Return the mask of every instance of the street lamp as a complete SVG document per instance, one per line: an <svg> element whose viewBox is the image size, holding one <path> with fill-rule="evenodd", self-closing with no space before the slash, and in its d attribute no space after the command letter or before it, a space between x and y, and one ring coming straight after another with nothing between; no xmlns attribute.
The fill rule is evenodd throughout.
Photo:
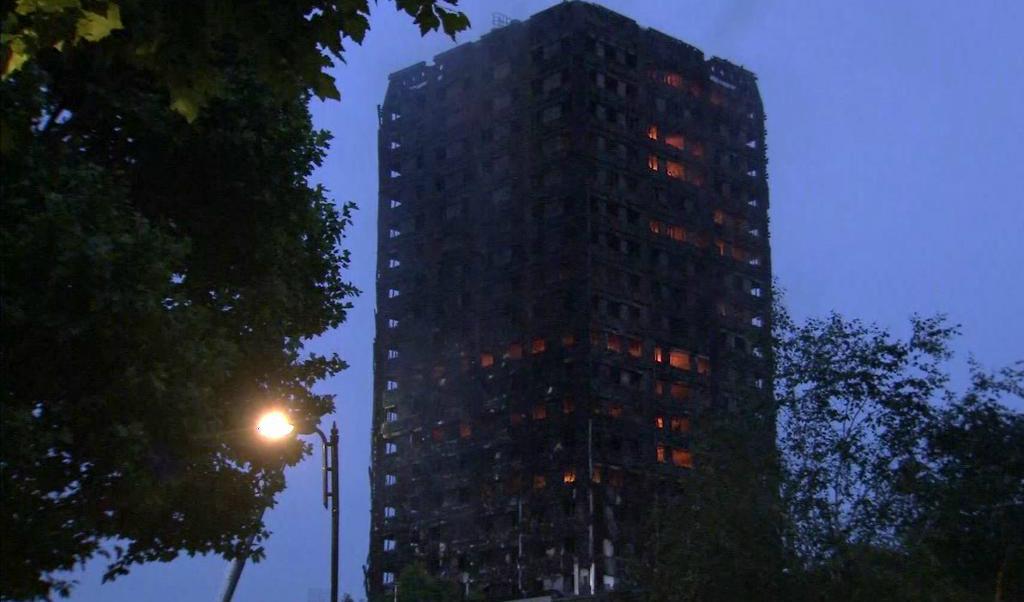
<svg viewBox="0 0 1024 602"><path fill-rule="evenodd" d="M280 439L292 433L296 429L285 413L279 410L275 410L263 414L258 421L256 427L257 433L263 437L270 440L275 440Z"/></svg>
<svg viewBox="0 0 1024 602"><path fill-rule="evenodd" d="M339 529L339 438L337 425L333 422L329 437L315 425L302 430L297 434L311 434L315 432L320 438L323 446L322 491L322 500L324 508L328 508L328 499L331 499L331 602L338 602ZM258 435L269 441L276 441L292 435L297 429L285 411L273 410L262 414L256 424L255 429ZM221 598L221 602L230 602L245 562L245 555L235 559Z"/></svg>

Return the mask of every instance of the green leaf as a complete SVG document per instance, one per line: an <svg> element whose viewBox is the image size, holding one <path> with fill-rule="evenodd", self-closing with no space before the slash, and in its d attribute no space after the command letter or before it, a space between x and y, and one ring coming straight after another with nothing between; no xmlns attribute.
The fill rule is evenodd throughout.
<svg viewBox="0 0 1024 602"><path fill-rule="evenodd" d="M441 15L442 27L444 32L455 39L456 33L466 30L470 27L470 21L467 15L461 12L456 12L444 11Z"/></svg>
<svg viewBox="0 0 1024 602"><path fill-rule="evenodd" d="M107 7L107 14L103 15L89 11L84 11L82 16L76 24L76 40L83 39L94 42L98 41L110 35L111 31L123 29L119 7L116 3L110 3Z"/></svg>
<svg viewBox="0 0 1024 602"><path fill-rule="evenodd" d="M187 122L191 123L198 117L203 99L201 95L193 88L175 88L170 90L171 98L170 108L184 117Z"/></svg>
<svg viewBox="0 0 1024 602"><path fill-rule="evenodd" d="M319 72L317 79L315 92L320 99L327 99L340 100L340 93L336 86L334 77L326 73Z"/></svg>
<svg viewBox="0 0 1024 602"><path fill-rule="evenodd" d="M20 69L30 57L29 51L22 36L18 35L13 38L7 48L8 55L3 67L2 77L5 79L12 74Z"/></svg>
<svg viewBox="0 0 1024 602"><path fill-rule="evenodd" d="M18 0L16 5L15 12L22 15L27 15L39 11L39 12L54 13L70 8L76 8L80 7L80 0Z"/></svg>

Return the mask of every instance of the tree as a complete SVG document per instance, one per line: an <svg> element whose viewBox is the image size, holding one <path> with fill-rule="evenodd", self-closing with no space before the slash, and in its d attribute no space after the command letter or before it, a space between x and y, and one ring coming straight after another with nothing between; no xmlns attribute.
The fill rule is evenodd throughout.
<svg viewBox="0 0 1024 602"><path fill-rule="evenodd" d="M776 396L780 407L779 440L786 471L782 494L788 505L792 527L790 543L801 558L837 562L839 571L849 545L894 545L894 529L912 508L900 485L901 476L914 469L921 457L919 434L933 412L931 403L944 389L947 378L940 365L949 357L948 341L957 332L940 318L912 319L913 334L907 341L899 340L881 328L833 314L824 319L811 319L799 326L793 326L783 311L776 311Z"/></svg>
<svg viewBox="0 0 1024 602"><path fill-rule="evenodd" d="M72 585L53 576L99 553L111 557L105 579L126 573L133 563L170 560L180 553L245 554L250 535L259 543L267 534L260 516L284 486L283 469L310 451L297 442L268 446L255 444L250 434L256 411L272 402L285 405L301 420L314 423L333 409L333 397L311 391L317 381L345 367L340 357L308 354L302 343L343 322L355 288L344 279L350 256L340 247L353 206L336 207L322 187L309 184L309 175L321 163L330 135L312 130L307 105L308 72L293 79L290 62L302 53L276 45L289 23L307 55L317 49L314 35L360 38L365 30L365 2L341 2L322 18L309 7L269 2L265 16L251 3L199 3L191 12L174 3L22 0L4 15L5 76L1 86L5 156L0 165L3 327L0 342L2 369L0 454L2 598L28 599L67 593ZM202 111L170 111L177 77L200 92ZM430 30L434 1L397 3ZM35 45L11 69L15 54L10 31ZM293 53L276 66L281 86L270 63L257 59L281 50ZM271 35L259 37L257 23L266 16L278 17ZM104 14L108 24L80 25L93 14ZM175 38L177 28L189 29L188 37ZM340 45L324 47L339 57Z"/></svg>
<svg viewBox="0 0 1024 602"><path fill-rule="evenodd" d="M991 374L972 363L972 385L960 396L949 390L945 365L956 329L940 317L911 319L911 335L903 339L880 327L834 314L796 324L779 304L773 317L774 400L764 405L738 402L735 408L706 408L695 418L694 467L678 491L670 492L651 514L648 542L633 569L636 589L644 600L758 599L873 601L878 600L942 600L964 602L1019 599L1024 591L1024 415L1005 406L1007 398L1024 399L1024 362ZM762 436L777 416L777 452Z"/></svg>
<svg viewBox="0 0 1024 602"><path fill-rule="evenodd" d="M1024 361L993 374L987 373L972 362L972 382L967 392L942 409L927 433L927 470L923 470L914 491L916 503L921 510L907 529L907 540L918 550L923 550L940 565L953 586L963 595L962 599L1007 600L1024 598L1024 415L1009 410L1001 401L1008 396L1024 400Z"/></svg>
<svg viewBox="0 0 1024 602"><path fill-rule="evenodd" d="M634 574L632 587L643 592L642 599L653 602L778 599L778 576L782 568L781 515L776 492L778 485L778 462L774 447L774 405L761 394L734 408L713 407L700 409L693 418L693 468L677 490L663 487L648 519L646 543L630 572Z"/></svg>
<svg viewBox="0 0 1024 602"><path fill-rule="evenodd" d="M880 600L1005 600L1021 592L1024 540L1024 417L1008 409L1001 400L1024 392L1024 373L1019 366L988 375L972 364L973 385L960 397L949 390L945 362L950 357L949 344L958 331L941 317L911 319L911 336L902 340L884 329L835 314L796 325L778 308L776 312L776 393L780 407L779 442L783 460L782 497L786 507L790 599Z"/></svg>
<svg viewBox="0 0 1024 602"><path fill-rule="evenodd" d="M397 583L397 597L399 602L452 602L463 599L456 584L430 575L422 565L417 563L407 566L401 571Z"/></svg>
<svg viewBox="0 0 1024 602"><path fill-rule="evenodd" d="M343 57L345 39L361 43L370 27L368 0L343 0L328 3L309 0L295 2L199 1L185 5L154 0L8 0L4 3L3 36L3 75L4 79L47 54L73 55L83 53L99 56L107 63L123 63L137 70L167 96L170 107L192 121L209 101L227 93L232 74L222 60L223 44L233 44L240 62L250 67L258 80L281 98L292 98L310 89L322 99L340 97L332 77L324 70ZM452 37L469 26L468 17L454 8L459 0L394 0L397 8L411 16L423 34L440 29ZM65 109L72 112L87 99L65 95ZM5 118L5 126L24 132L29 122Z"/></svg>

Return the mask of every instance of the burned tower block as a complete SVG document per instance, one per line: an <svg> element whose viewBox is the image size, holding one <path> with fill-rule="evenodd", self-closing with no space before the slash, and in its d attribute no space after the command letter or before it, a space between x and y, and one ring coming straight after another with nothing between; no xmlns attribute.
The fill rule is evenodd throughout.
<svg viewBox="0 0 1024 602"><path fill-rule="evenodd" d="M371 485L372 521L366 585L371 597L391 593L402 569L415 563L493 601L557 591L576 596L628 587L629 557L643 545L643 526L653 493L683 486L693 466L693 419L697 407L725 407L770 395L768 344L771 268L768 234L764 114L753 73L591 3L565 2L468 43L391 75L379 118L380 199Z"/></svg>

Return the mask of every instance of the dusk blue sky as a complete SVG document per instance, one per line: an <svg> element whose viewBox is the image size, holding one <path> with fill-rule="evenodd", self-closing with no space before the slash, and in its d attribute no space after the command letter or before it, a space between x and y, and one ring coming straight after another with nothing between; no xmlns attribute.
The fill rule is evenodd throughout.
<svg viewBox="0 0 1024 602"><path fill-rule="evenodd" d="M1024 2L874 1L732 0L608 0L602 4L712 54L745 66L758 75L767 115L772 262L792 313L799 318L835 310L905 332L910 314L944 312L964 326L954 366L961 382L968 351L989 367L1024 358L1024 202L1021 197L1024 138ZM337 419L342 434L341 590L363 598L362 570L368 543L370 434L377 186L376 107L383 99L389 73L451 48L455 43L439 34L421 38L407 15L396 13L391 1L379 0L365 44L348 48L347 63L335 70L343 100L313 105L315 125L332 131L336 139L318 178L338 200L353 200L361 206L346 242L354 254L350 278L364 291L345 325L316 342L316 349L339 351L352 367L319 388L337 395ZM247 566L234 600L241 602L307 602L311 589L328 590L329 515L320 505L320 460L318 454L286 472L289 486L267 518L272 535L264 562ZM172 563L142 566L112 584L100 585L101 562L89 564L71 600L114 602L215 600L228 564L219 558L182 558ZM458 42L474 40L491 29L493 11L523 20L555 1L462 0L474 25Z"/></svg>

